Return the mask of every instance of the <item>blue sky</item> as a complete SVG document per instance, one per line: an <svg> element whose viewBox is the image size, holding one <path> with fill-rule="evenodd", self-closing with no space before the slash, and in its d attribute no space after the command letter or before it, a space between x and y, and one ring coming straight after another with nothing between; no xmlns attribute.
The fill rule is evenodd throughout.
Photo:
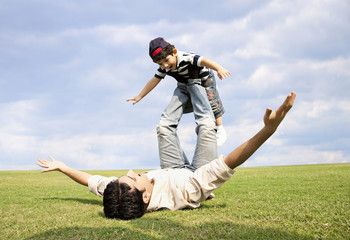
<svg viewBox="0 0 350 240"><path fill-rule="evenodd" d="M78 169L143 169L157 168L159 164L157 141L155 128L161 113L169 101L176 84L172 77L167 77L147 96L134 107L124 99L136 96L153 75L157 67L148 57L148 43L153 38L163 36L180 50L191 51L216 61L231 71L232 77L218 82L222 100L226 109L223 121L229 136L225 145L219 148L219 154L226 154L251 136L262 127L262 118L266 107L277 108L286 95L293 90L298 94L295 105L285 121L276 133L244 166L259 166L334 163L350 162L350 96L350 2L346 0L236 1L138 1L73 1L14 0L0 2L0 170L15 170L40 169L34 164L38 158L52 156ZM192 156L196 138L193 115L187 114L183 118L179 127L180 140L188 156Z"/></svg>

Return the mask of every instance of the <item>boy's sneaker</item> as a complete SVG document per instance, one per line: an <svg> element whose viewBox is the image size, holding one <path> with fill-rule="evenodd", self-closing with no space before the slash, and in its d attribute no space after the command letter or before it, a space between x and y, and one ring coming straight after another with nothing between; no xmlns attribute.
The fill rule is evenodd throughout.
<svg viewBox="0 0 350 240"><path fill-rule="evenodd" d="M227 139L227 135L225 130L223 126L221 125L222 126L217 126L217 144L218 146L222 146L225 142Z"/></svg>

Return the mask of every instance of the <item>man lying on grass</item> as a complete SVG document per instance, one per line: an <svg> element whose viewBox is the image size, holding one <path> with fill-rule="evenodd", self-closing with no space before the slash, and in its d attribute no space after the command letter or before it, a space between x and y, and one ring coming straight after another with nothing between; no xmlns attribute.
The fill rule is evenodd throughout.
<svg viewBox="0 0 350 240"><path fill-rule="evenodd" d="M198 208L201 202L205 201L214 190L218 188L232 176L235 168L244 163L275 131L293 105L296 95L294 91L286 97L284 103L273 113L271 108L267 108L263 119L264 123L264 127L253 137L238 147L226 156L219 157L193 171L189 167L185 165L180 168L170 168L151 171L144 173L134 173L131 169L126 175L119 178L113 177L108 178L97 175L92 175L66 166L63 162L57 161L50 157L52 161L48 161L43 159L39 159L38 165L45 168L42 172L59 171L63 173L79 183L89 187L91 192L103 198L104 212L106 217L110 218L127 219L132 219L141 217L147 211L152 211L162 209L176 210L187 208ZM206 139L198 139L197 148L201 147L200 141ZM180 155L183 150L179 149Z"/></svg>

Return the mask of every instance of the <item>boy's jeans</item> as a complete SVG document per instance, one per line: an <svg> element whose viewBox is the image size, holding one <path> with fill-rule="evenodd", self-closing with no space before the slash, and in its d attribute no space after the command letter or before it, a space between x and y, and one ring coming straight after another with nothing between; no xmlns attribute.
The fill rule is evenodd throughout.
<svg viewBox="0 0 350 240"><path fill-rule="evenodd" d="M161 168L188 168L193 171L203 165L217 158L217 148L215 124L215 120L205 89L201 85L201 79L190 79L187 84L179 83L169 104L162 114L159 122L157 126L157 130L159 150ZM181 147L177 134L177 127L182 116L187 102L191 98L196 125L197 143L192 162L191 165Z"/></svg>
<svg viewBox="0 0 350 240"><path fill-rule="evenodd" d="M215 77L213 71L211 71L209 76L206 80L202 80L201 85L205 88L208 99L215 118L216 119L222 116L225 112L219 93L218 88ZM185 108L184 113L188 113L193 112L193 108L191 102L192 101L188 101Z"/></svg>

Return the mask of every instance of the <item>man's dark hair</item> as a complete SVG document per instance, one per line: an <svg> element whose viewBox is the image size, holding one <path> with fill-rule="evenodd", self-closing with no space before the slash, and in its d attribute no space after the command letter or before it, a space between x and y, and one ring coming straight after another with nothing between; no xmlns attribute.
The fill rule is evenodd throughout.
<svg viewBox="0 0 350 240"><path fill-rule="evenodd" d="M132 190L128 184L124 183L120 183L118 179L109 183L106 188L104 192L103 203L105 216L108 218L114 218L126 220L131 219L139 218L145 214L148 204L145 204L143 200L143 193L137 189Z"/></svg>
<svg viewBox="0 0 350 240"><path fill-rule="evenodd" d="M168 56L169 55L173 55L173 49L175 49L175 46L173 45L168 45L163 49L154 57L153 58L153 62L157 63L158 62L162 60Z"/></svg>

